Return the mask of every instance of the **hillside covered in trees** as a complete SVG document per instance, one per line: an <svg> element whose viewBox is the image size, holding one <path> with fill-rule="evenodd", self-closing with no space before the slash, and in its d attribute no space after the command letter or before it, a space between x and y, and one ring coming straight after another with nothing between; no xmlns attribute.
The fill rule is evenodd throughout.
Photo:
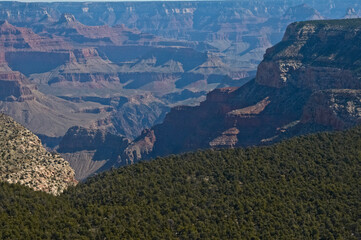
<svg viewBox="0 0 361 240"><path fill-rule="evenodd" d="M241 149L211 150L157 159L110 171L91 178L57 197L39 192L35 192L23 186L0 183L0 239L200 239L361 239L361 126L344 132L324 133L290 139L272 146Z"/></svg>

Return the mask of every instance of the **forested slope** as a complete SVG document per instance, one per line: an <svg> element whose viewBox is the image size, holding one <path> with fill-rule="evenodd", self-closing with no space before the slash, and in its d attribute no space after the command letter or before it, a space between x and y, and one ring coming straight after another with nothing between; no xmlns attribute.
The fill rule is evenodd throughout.
<svg viewBox="0 0 361 240"><path fill-rule="evenodd" d="M110 171L89 179L86 183L80 184L58 197L49 196L43 193L33 192L24 187L2 184L0 188L0 237L4 239L36 238L119 239L361 239L361 233L361 140L361 126L344 132L324 133L294 138L272 146L242 149L212 150L162 158Z"/></svg>

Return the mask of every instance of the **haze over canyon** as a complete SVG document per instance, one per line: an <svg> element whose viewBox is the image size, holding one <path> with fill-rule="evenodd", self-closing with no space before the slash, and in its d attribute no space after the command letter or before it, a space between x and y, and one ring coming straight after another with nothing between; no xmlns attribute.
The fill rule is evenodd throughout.
<svg viewBox="0 0 361 240"><path fill-rule="evenodd" d="M38 3L0 2L0 111L12 117L39 136L46 148L59 152L75 170L77 179L81 180L96 172L154 157L206 148L245 146L269 143L291 136L320 129L343 129L358 123L358 99L357 68L350 67L353 58L346 54L356 54L359 50L335 46L344 50L337 52L313 52L303 49L319 49L319 44L332 44L333 39L342 39L359 34L354 29L346 33L340 31L336 23L324 28L310 25L290 25L284 35L287 25L295 21L316 20L335 18L357 18L360 13L360 4L355 1L269 1L182 2ZM333 78L347 78L356 80L334 82ZM343 64L345 70L340 70L336 60ZM341 89L355 89L351 93ZM270 47L282 40L280 44Z"/></svg>
<svg viewBox="0 0 361 240"><path fill-rule="evenodd" d="M361 4L355 0L242 0L234 1L54 2L0 2L0 239L342 239L361 240L361 235L361 17Z"/></svg>

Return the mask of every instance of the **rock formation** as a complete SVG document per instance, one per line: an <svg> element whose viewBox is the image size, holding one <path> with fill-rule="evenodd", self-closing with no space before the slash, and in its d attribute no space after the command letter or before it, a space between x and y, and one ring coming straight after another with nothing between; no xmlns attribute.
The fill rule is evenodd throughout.
<svg viewBox="0 0 361 240"><path fill-rule="evenodd" d="M272 87L281 88L290 85L300 88L305 88L315 90L338 88L343 88L356 89L361 87L359 79L360 75L358 57L356 53L360 51L359 46L355 45L354 41L358 39L361 29L358 25L359 19L353 20L336 20L295 23L290 25L287 29L282 42L267 50L264 59L259 66L257 71L256 82L261 85Z"/></svg>
<svg viewBox="0 0 361 240"><path fill-rule="evenodd" d="M346 13L344 17L346 19L356 18L360 18L361 14L360 10L358 11L354 8L348 8Z"/></svg>
<svg viewBox="0 0 361 240"><path fill-rule="evenodd" d="M63 136L69 127L76 125L83 125L88 126L96 123L99 119L103 119L109 116L111 110L106 108L103 112L100 104L87 104L87 107L82 104L76 104L54 97L45 95L38 90L35 84L21 73L17 71L12 71L6 64L0 65L0 112L10 115L17 121L25 125L32 131L40 135L44 135L50 137L56 137ZM98 110L97 115L92 112ZM80 123L81 118L83 123Z"/></svg>
<svg viewBox="0 0 361 240"><path fill-rule="evenodd" d="M315 92L310 98L304 109L303 115L301 119L301 123L308 124L315 124L329 127L336 130L342 130L353 126L357 124L361 123L361 90L336 89L334 90L327 90Z"/></svg>
<svg viewBox="0 0 361 240"><path fill-rule="evenodd" d="M105 129L134 138L145 128L160 122L172 104L176 104L178 101L170 103L162 99L163 95L175 93L185 90L204 93L218 84L241 85L244 81L238 78L248 76L245 72L231 69L215 54L198 50L198 43L164 38L129 28L121 24L93 26L82 24L70 13L61 14L57 20L47 12L44 18L39 19L32 28L18 27L4 20L0 24L0 43L1 49L0 56L1 72L0 109L10 115L36 133L43 136L48 141L50 136L57 138L63 135L69 127L76 125ZM74 100L78 97L82 99L115 99L111 102ZM199 101L202 95L181 100ZM33 100L32 104L10 104L10 102L22 103L26 100ZM43 115L48 115L54 126L50 127L50 123ZM126 103L117 101L116 99L125 99ZM228 74L236 77L231 78Z"/></svg>
<svg viewBox="0 0 361 240"><path fill-rule="evenodd" d="M38 50L42 51L47 50L52 50L68 48L70 46L59 38L50 38L41 36L34 33L31 29L22 27L17 27L11 24L6 20L4 21L0 21L0 46L3 46L3 49L7 51L31 51Z"/></svg>
<svg viewBox="0 0 361 240"><path fill-rule="evenodd" d="M33 89L28 83L12 82L2 80L2 86L12 90L1 94L0 108L36 133L50 137L61 137L70 126L77 125L85 127L97 126L131 138L138 136L144 129L160 122L172 106L183 104L196 104L205 98L205 93L217 87L240 86L250 79L253 75L265 49L275 42L279 40L287 22L299 17L310 18L318 12L311 7L303 6L289 10L294 5L276 1L274 4L262 3L258 4L242 2L219 3L207 2L131 3L130 5L122 3L74 3L73 7L65 3L58 4L48 3L0 3L0 59L0 64L6 65L7 69L4 74L20 74L22 78L27 78L31 84L36 84L39 91ZM49 128L48 122L39 127L34 121L44 121L43 115L50 115L55 127L48 134L44 131ZM79 97L83 99L109 99L126 98L127 104L115 100L108 103L79 100L71 101ZM20 102L32 98L38 106L30 105L10 105L9 101ZM132 104L133 95L153 97L139 104ZM195 93L186 98L174 98L170 102L168 96L174 96L184 91ZM48 112L47 104L61 113ZM28 120L34 117L33 123ZM290 18L280 17L286 15Z"/></svg>
<svg viewBox="0 0 361 240"><path fill-rule="evenodd" d="M58 150L70 164L75 171L77 179L81 180L103 169L125 165L119 155L121 155L129 144L129 140L121 136L115 135L103 130L95 129L88 129L81 127L72 127L67 132L60 142Z"/></svg>
<svg viewBox="0 0 361 240"><path fill-rule="evenodd" d="M40 140L31 132L12 120L10 117L0 114L0 180L12 183L16 183L24 185L38 191L42 191L57 195L61 193L70 186L78 184L74 177L74 171L65 160L55 153L50 153L46 151L42 145Z"/></svg>
<svg viewBox="0 0 361 240"><path fill-rule="evenodd" d="M300 20L343 17L348 8L355 9L349 14L358 13L358 5L336 0L329 2L305 0L299 1L294 0L288 1L275 0L271 1L196 2L72 3L35 3L1 2L0 9L0 50L0 110L26 126L46 141L46 146L55 146L70 127L78 126L89 130L81 132L84 138L69 138L69 141L88 141L94 131L107 131L114 135L135 139L122 153L113 148L116 156L95 155L98 149L63 150L62 154L81 170L77 176L81 179L106 167L132 163L140 159L210 147L227 147L246 146L280 138L290 131L291 126L319 125L322 121L311 112L316 108L309 107L309 114L304 114L303 108L315 90L341 89L346 88L358 89L358 46L348 47L358 36L358 28L354 26L343 35L339 33L343 27L334 24L322 25L310 23L290 25L281 43L267 51L263 62L258 66L266 49L280 40L287 25L291 22ZM338 118L347 126L352 125L337 113ZM338 51L327 53L326 45ZM255 76L257 70L257 76L244 87L237 89ZM148 131L142 131L164 121ZM197 107L183 107L179 105L188 105ZM170 108L177 106L167 115ZM341 58L348 53L349 58ZM223 88L209 93L215 88ZM336 9L333 2L338 1Z"/></svg>
<svg viewBox="0 0 361 240"><path fill-rule="evenodd" d="M296 21L315 20L321 20L325 18L316 10L310 6L306 4L302 4L294 7L289 8L283 17L285 19Z"/></svg>
<svg viewBox="0 0 361 240"><path fill-rule="evenodd" d="M227 88L214 90L207 95L207 99L198 106L194 107L175 107L167 115L163 123L155 126L151 129L153 141L151 145L147 145L142 159L153 157L196 150L200 148L211 148L245 146L269 143L292 136L325 129L334 130L341 130L358 124L361 120L360 92L361 86L361 77L359 57L361 53L359 42L361 38L361 19L348 20L316 21L303 22L291 24L287 29L282 41L267 51L258 69L256 78L239 88ZM133 149L138 149L137 153L142 153L142 146L145 141L145 135L134 141L131 145ZM138 154L137 159L142 158Z"/></svg>
<svg viewBox="0 0 361 240"><path fill-rule="evenodd" d="M36 88L32 85L31 85L24 75L19 72L7 71L1 71L1 68L0 70L0 101L17 101L22 102L28 100L33 100L34 98L33 94L32 93L31 88Z"/></svg>

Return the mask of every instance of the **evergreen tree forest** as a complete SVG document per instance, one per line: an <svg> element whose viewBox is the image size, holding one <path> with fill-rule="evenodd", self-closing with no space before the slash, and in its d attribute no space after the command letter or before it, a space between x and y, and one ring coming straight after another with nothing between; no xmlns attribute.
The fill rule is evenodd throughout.
<svg viewBox="0 0 361 240"><path fill-rule="evenodd" d="M20 185L0 184L0 239L7 239L361 239L361 126L344 132L322 133L298 137L269 146L240 149L208 150L156 159L102 173L74 187L57 197L45 193L33 191Z"/></svg>

